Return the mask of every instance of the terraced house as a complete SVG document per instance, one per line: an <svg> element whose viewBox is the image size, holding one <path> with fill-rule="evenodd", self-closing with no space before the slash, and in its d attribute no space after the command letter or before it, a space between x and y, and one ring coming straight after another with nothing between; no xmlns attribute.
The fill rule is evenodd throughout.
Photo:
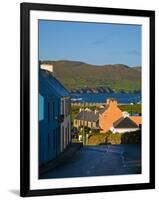
<svg viewBox="0 0 159 200"><path fill-rule="evenodd" d="M99 116L99 121L100 131L101 133L105 133L110 130L114 133L118 133L131 132L138 130L140 128L141 128L142 121L141 120L141 116L129 116L129 113L121 111L116 100L112 99L108 99L106 103L105 109L104 107L103 110L100 111Z"/></svg>
<svg viewBox="0 0 159 200"><path fill-rule="evenodd" d="M95 110L96 111L89 110L91 109L85 108L87 109L80 109L79 113L77 115L74 120L73 125L74 127L79 128L80 126L84 126L83 125L88 127L92 129L98 129L99 127L99 112Z"/></svg>
<svg viewBox="0 0 159 200"><path fill-rule="evenodd" d="M100 111L99 118L99 124L101 131L101 133L104 133L110 130L110 129L113 125L113 123L117 120L123 116L122 112L118 106L117 101L113 99L108 99L106 103L105 108L102 108L104 109Z"/></svg>
<svg viewBox="0 0 159 200"><path fill-rule="evenodd" d="M141 124L142 124L141 120L141 116L129 116L129 113L121 111L116 100L112 99L108 99L106 102L105 107L97 111L98 110L93 111L87 108L85 109L81 109L75 118L73 124L74 127L78 128L84 125L92 129L99 129L100 131L100 133L105 133L109 131L109 130L113 132L113 133L117 133L132 132L137 130L141 128Z"/></svg>
<svg viewBox="0 0 159 200"><path fill-rule="evenodd" d="M48 70L47 68L39 69L39 165L41 165L55 158L69 145L71 141L70 122L70 97L68 91L61 84L52 74L52 70L51 66L48 66Z"/></svg>

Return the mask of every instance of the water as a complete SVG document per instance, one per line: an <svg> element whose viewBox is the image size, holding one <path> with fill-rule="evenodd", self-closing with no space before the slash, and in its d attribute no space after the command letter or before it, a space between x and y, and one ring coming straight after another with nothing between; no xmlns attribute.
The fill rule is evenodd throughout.
<svg viewBox="0 0 159 200"><path fill-rule="evenodd" d="M84 93L83 94L79 94L75 93L77 94L71 94L71 101L74 102L80 102L97 103L105 103L107 98L113 98L117 100L119 104L120 103L140 103L141 101L141 93L131 93L133 94L129 93L128 94L126 93L102 93L96 94L92 93L88 94Z"/></svg>

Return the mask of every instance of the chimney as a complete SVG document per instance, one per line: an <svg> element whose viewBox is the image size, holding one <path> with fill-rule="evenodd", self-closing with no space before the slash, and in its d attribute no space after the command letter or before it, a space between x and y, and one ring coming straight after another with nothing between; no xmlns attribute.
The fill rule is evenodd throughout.
<svg viewBox="0 0 159 200"><path fill-rule="evenodd" d="M96 115L98 112L97 110L94 111Z"/></svg>
<svg viewBox="0 0 159 200"><path fill-rule="evenodd" d="M117 104L117 101L114 99L107 99L106 104L107 105L111 106L115 106L116 108Z"/></svg>
<svg viewBox="0 0 159 200"><path fill-rule="evenodd" d="M79 112L81 112L85 109L81 108L80 107Z"/></svg>
<svg viewBox="0 0 159 200"><path fill-rule="evenodd" d="M131 116L130 115L127 111L123 111L122 114L124 118Z"/></svg>
<svg viewBox="0 0 159 200"><path fill-rule="evenodd" d="M40 68L48 71L53 73L54 69L53 71L53 64L48 64L42 63L44 64L40 64Z"/></svg>
<svg viewBox="0 0 159 200"><path fill-rule="evenodd" d="M85 108L85 111L92 111L88 108Z"/></svg>

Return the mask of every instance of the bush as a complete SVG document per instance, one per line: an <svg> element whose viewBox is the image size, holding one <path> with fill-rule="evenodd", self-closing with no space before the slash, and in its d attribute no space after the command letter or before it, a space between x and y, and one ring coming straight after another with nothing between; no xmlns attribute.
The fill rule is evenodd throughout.
<svg viewBox="0 0 159 200"><path fill-rule="evenodd" d="M133 132L131 132L122 134L121 141L122 144L141 144L141 130Z"/></svg>
<svg viewBox="0 0 159 200"><path fill-rule="evenodd" d="M88 144L94 145L109 144L141 144L141 130L138 131L125 133L118 133L114 134L110 131L109 131L106 133L97 133L93 134L93 133L89 135L88 140Z"/></svg>

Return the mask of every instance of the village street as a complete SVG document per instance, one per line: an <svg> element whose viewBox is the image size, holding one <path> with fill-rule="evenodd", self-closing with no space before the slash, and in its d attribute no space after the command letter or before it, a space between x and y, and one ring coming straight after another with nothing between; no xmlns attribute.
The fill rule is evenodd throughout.
<svg viewBox="0 0 159 200"><path fill-rule="evenodd" d="M91 146L87 146L83 147L75 153L73 157L66 162L61 166L59 166L42 175L41 178L63 178L76 177L93 176L114 175L131 174L140 173L141 171L141 155L140 146L138 145L132 145L128 144L130 145L111 145Z"/></svg>

